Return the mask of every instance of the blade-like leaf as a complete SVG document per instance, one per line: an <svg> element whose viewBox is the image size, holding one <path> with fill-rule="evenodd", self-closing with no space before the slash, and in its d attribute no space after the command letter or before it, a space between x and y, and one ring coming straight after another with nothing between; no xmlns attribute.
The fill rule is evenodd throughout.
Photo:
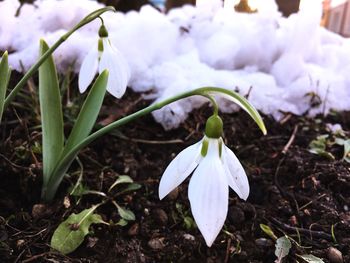
<svg viewBox="0 0 350 263"><path fill-rule="evenodd" d="M98 223L104 223L100 215L94 213L96 206L92 207L92 208L84 210L78 214L71 214L65 221L61 223L55 231L52 237L51 242L51 247L59 251L64 254L72 253L77 247L79 247L84 240L85 236L89 233L89 228L91 224Z"/></svg>
<svg viewBox="0 0 350 263"><path fill-rule="evenodd" d="M0 122L1 120L4 108L5 99L6 93L7 88L10 77L11 71L8 65L8 55L7 50L3 55L1 59L0 66Z"/></svg>
<svg viewBox="0 0 350 263"><path fill-rule="evenodd" d="M120 184L129 183L133 183L133 182L132 178L127 175L120 175L116 181L112 184L108 191L108 192L112 190L116 185Z"/></svg>
<svg viewBox="0 0 350 263"><path fill-rule="evenodd" d="M43 167L43 192L45 191L46 185L57 162L62 152L64 140L62 110L61 103L61 99L57 75L55 64L52 56L49 56L45 62L39 67L39 95L41 116L42 134ZM42 56L49 48L45 41L41 39L40 44L40 56Z"/></svg>
<svg viewBox="0 0 350 263"><path fill-rule="evenodd" d="M261 230L265 232L268 236L274 240L277 240L277 236L274 233L270 227L264 224L260 224L260 226Z"/></svg>
<svg viewBox="0 0 350 263"><path fill-rule="evenodd" d="M251 103L245 98L236 92L230 90L219 88L211 87L213 88L207 88L208 91L205 91L209 94L216 95L214 94L219 93L221 97L223 97L235 103L248 113L250 116L256 123L259 127L265 136L267 132L267 131L264 123L260 114L259 113Z"/></svg>
<svg viewBox="0 0 350 263"><path fill-rule="evenodd" d="M99 76L96 80L87 97L81 109L77 119L68 139L62 155L69 152L72 148L78 144L89 135L91 131L94 126L102 105L106 90L108 78L108 70L104 70Z"/></svg>

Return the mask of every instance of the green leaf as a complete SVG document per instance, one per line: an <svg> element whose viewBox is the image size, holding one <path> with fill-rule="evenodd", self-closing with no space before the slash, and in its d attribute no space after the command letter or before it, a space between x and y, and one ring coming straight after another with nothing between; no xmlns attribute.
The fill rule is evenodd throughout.
<svg viewBox="0 0 350 263"><path fill-rule="evenodd" d="M276 241L275 248L276 246L275 253L275 254L279 261L277 262L281 262L281 259L285 257L289 254L289 251L291 247L292 246L290 241L287 237L283 236L283 237L277 239Z"/></svg>
<svg viewBox="0 0 350 263"><path fill-rule="evenodd" d="M126 175L122 175L118 176L117 180L112 184L108 191L108 192L112 190L116 185L120 184L129 183L133 183L133 179L130 176Z"/></svg>
<svg viewBox="0 0 350 263"><path fill-rule="evenodd" d="M132 183L130 184L124 189L118 192L117 195L121 195L125 193L137 190L141 188L141 185L140 184Z"/></svg>
<svg viewBox="0 0 350 263"><path fill-rule="evenodd" d="M274 233L270 227L264 224L260 224L259 227L260 225L261 230L271 238L274 240L277 240L277 236Z"/></svg>
<svg viewBox="0 0 350 263"><path fill-rule="evenodd" d="M135 216L133 212L130 210L124 208L116 204L117 206L117 208L118 212L122 219L129 221L133 221L135 220Z"/></svg>
<svg viewBox="0 0 350 263"><path fill-rule="evenodd" d="M267 134L267 130L260 114L259 113L251 103L245 98L236 92L230 90L219 88L213 88L211 87L207 89L211 91L207 92L207 93L212 94L218 92L219 92L221 96L235 103L239 106L250 115L250 116L256 123L263 133L265 135Z"/></svg>
<svg viewBox="0 0 350 263"><path fill-rule="evenodd" d="M4 109L4 106L7 88L11 73L11 70L8 65L8 55L7 50L3 55L1 59L0 66L0 122L1 120Z"/></svg>
<svg viewBox="0 0 350 263"><path fill-rule="evenodd" d="M61 97L59 87L56 69L54 62L53 57L49 56L45 62L39 67L39 95L41 116L42 132L43 169L43 192L46 192L46 186L50 178L52 172L62 152L64 142L63 121L61 101ZM49 48L45 41L41 39L40 44L40 56L42 56Z"/></svg>
<svg viewBox="0 0 350 263"><path fill-rule="evenodd" d="M98 77L92 87L81 109L77 119L68 139L62 155L63 156L88 136L95 124L102 105L105 96L108 78L108 70L104 70Z"/></svg>
<svg viewBox="0 0 350 263"><path fill-rule="evenodd" d="M309 152L319 155L319 156L327 158L331 160L335 160L335 159L334 155L327 151L326 151L328 135L321 135L311 142L309 146Z"/></svg>
<svg viewBox="0 0 350 263"><path fill-rule="evenodd" d="M309 263L323 263L325 262L321 259L315 256L310 254L305 254L307 255L297 255L300 257L304 260Z"/></svg>
<svg viewBox="0 0 350 263"><path fill-rule="evenodd" d="M63 254L68 254L74 251L78 247L79 247L84 240L85 236L89 233L89 228L91 224L98 223L104 223L100 215L94 214L94 210L98 207L96 206L92 207L92 208L84 210L78 214L71 214L65 221L61 223L55 231L52 237L51 242L51 247L57 250Z"/></svg>

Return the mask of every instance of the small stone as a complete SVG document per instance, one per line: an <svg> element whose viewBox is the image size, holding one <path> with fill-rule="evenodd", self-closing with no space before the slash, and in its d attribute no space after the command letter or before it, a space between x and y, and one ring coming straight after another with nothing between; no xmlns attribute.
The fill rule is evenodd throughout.
<svg viewBox="0 0 350 263"><path fill-rule="evenodd" d="M16 241L16 244L17 248L21 248L25 243L25 240L21 239L20 239Z"/></svg>
<svg viewBox="0 0 350 263"><path fill-rule="evenodd" d="M164 248L165 246L164 241L164 237L160 238L154 238L148 241L148 246L153 249L156 250L160 250Z"/></svg>
<svg viewBox="0 0 350 263"><path fill-rule="evenodd" d="M63 202L64 207L67 209L71 206L71 204L70 200L68 196L65 196Z"/></svg>
<svg viewBox="0 0 350 263"><path fill-rule="evenodd" d="M129 228L128 233L129 236L136 236L139 232L139 225L140 224L136 223L134 224Z"/></svg>
<svg viewBox="0 0 350 263"><path fill-rule="evenodd" d="M191 241L195 241L195 237L192 235L186 233L186 234L183 235L184 239L187 240Z"/></svg>
<svg viewBox="0 0 350 263"><path fill-rule="evenodd" d="M235 224L240 224L244 222L245 220L245 216L243 210L238 207L237 207L233 206L235 207L230 207L228 214L228 218L231 223L237 225Z"/></svg>
<svg viewBox="0 0 350 263"><path fill-rule="evenodd" d="M163 226L167 224L168 220L168 217L165 211L161 209L154 209L152 212L153 215L155 220L158 224L163 225Z"/></svg>
<svg viewBox="0 0 350 263"><path fill-rule="evenodd" d="M295 215L292 215L289 219L290 224L293 226L294 226L298 225L298 221Z"/></svg>
<svg viewBox="0 0 350 263"><path fill-rule="evenodd" d="M271 247L275 244L269 239L263 238L259 238L255 240L255 243L258 247L263 248Z"/></svg>
<svg viewBox="0 0 350 263"><path fill-rule="evenodd" d="M333 247L329 247L327 251L327 256L330 262L333 263L343 263L343 257L341 252L337 249Z"/></svg>
<svg viewBox="0 0 350 263"><path fill-rule="evenodd" d="M49 216L50 214L51 216L52 211L47 205L43 204L35 204L32 209L32 215L34 219L37 219Z"/></svg>

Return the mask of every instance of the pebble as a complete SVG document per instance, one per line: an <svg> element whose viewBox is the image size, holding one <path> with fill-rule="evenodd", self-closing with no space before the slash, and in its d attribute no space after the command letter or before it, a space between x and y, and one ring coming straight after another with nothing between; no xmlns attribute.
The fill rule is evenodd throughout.
<svg viewBox="0 0 350 263"><path fill-rule="evenodd" d="M271 247L275 244L269 239L263 238L259 238L255 240L255 244L259 247L262 248Z"/></svg>
<svg viewBox="0 0 350 263"><path fill-rule="evenodd" d="M343 263L343 257L341 252L337 249L333 247L329 247L327 251L327 256L330 262L333 263Z"/></svg>
<svg viewBox="0 0 350 263"><path fill-rule="evenodd" d="M193 235L189 234L188 234L187 233L183 235L184 239L187 240L191 241L195 241L195 237Z"/></svg>
<svg viewBox="0 0 350 263"><path fill-rule="evenodd" d="M34 219L37 219L49 216L50 214L51 216L52 211L51 209L46 206L48 205L42 204L35 204L32 208L32 213L31 213Z"/></svg>
<svg viewBox="0 0 350 263"><path fill-rule="evenodd" d="M163 209L154 209L152 212L153 215L156 222L157 223L163 226L165 226L168 222L168 217L166 213Z"/></svg>
<svg viewBox="0 0 350 263"><path fill-rule="evenodd" d="M162 238L154 238L148 241L148 246L153 249L156 250L160 250L164 248L165 246L164 241L164 237L160 237Z"/></svg>
<svg viewBox="0 0 350 263"><path fill-rule="evenodd" d="M134 224L129 228L128 233L129 236L136 236L139 232L139 225L140 224L136 223Z"/></svg>

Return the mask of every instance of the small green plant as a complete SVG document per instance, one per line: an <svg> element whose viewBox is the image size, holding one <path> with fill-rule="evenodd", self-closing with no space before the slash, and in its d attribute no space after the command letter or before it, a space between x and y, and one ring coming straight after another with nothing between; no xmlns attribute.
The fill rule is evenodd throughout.
<svg viewBox="0 0 350 263"><path fill-rule="evenodd" d="M275 262L276 263L282 263L284 258L288 256L291 248L292 248L292 244L294 244L299 248L301 247L295 240L290 237L286 235L285 235L279 238L276 235L270 227L264 224L260 224L260 229L268 236L273 240L275 241L275 255L277 258ZM304 255L294 254L299 258L300 258L309 263L323 263L325 262L321 259L313 255L309 254L302 254Z"/></svg>
<svg viewBox="0 0 350 263"><path fill-rule="evenodd" d="M314 154L327 158L331 160L335 160L336 159L334 155L330 152L333 146L339 146L343 147L343 153L342 160L347 162L350 163L350 140L346 135L344 131L340 129L335 132L334 132L327 134L319 135L316 139L311 141L309 145L309 151Z"/></svg>

